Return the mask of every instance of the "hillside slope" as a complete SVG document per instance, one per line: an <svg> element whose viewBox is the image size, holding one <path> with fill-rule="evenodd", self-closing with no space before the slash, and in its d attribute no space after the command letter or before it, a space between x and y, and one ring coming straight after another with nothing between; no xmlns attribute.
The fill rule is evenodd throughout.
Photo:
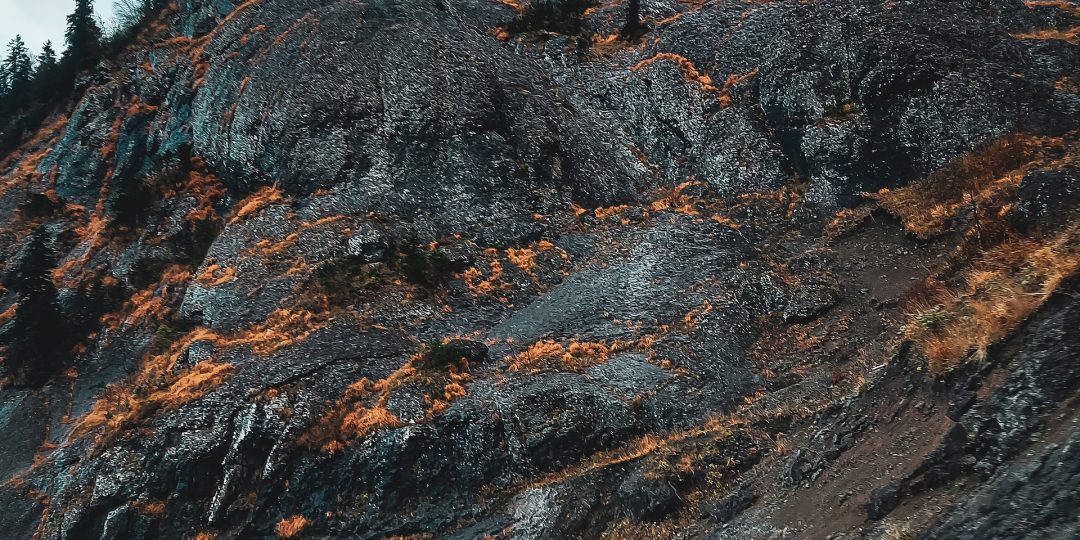
<svg viewBox="0 0 1080 540"><path fill-rule="evenodd" d="M1080 237L1080 5L1071 1L643 0L641 30L623 31L630 1L480 0L178 0L140 30L131 45L80 77L74 96L0 165L0 342L5 352L0 396L0 523L10 538L1060 538L1080 535L1079 301Z"/></svg>

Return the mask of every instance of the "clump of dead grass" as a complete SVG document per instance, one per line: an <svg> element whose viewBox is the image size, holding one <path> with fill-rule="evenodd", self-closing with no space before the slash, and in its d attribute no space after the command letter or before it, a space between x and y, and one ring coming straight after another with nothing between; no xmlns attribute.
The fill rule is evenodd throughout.
<svg viewBox="0 0 1080 540"><path fill-rule="evenodd" d="M275 534L280 538L292 538L296 537L302 533L310 523L308 519L302 515L296 515L289 518L285 518L278 522L275 527Z"/></svg>
<svg viewBox="0 0 1080 540"><path fill-rule="evenodd" d="M1066 144L1062 138L1015 134L995 140L980 149L954 161L924 179L894 190L884 189L868 196L881 207L901 221L906 230L925 240L942 234L964 210L972 211L976 221L987 218L992 211L1002 209L1013 199L1025 175L1032 170L1049 164L1062 153Z"/></svg>
<svg viewBox="0 0 1080 540"><path fill-rule="evenodd" d="M1056 291L1065 280L1076 274L1080 266L1080 226L1074 226L1048 239L1025 238L1014 234L986 251L961 272L956 287L930 286L923 297L910 302L906 335L924 352L931 372L940 374L961 365L965 359L984 360L990 347L1010 335Z"/></svg>

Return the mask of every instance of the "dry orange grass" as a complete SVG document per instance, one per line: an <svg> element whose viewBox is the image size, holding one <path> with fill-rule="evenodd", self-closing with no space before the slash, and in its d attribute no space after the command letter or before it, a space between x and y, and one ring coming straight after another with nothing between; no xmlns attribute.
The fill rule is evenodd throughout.
<svg viewBox="0 0 1080 540"><path fill-rule="evenodd" d="M24 143L0 162L0 195L3 195L19 184L30 184L42 178L42 174L38 172L38 168L42 161L51 153L55 143L64 133L68 124L68 117L61 115L51 122L38 129L34 136Z"/></svg>
<svg viewBox="0 0 1080 540"><path fill-rule="evenodd" d="M399 427L404 424L383 406L377 406L372 408L359 407L346 414L341 424L341 433L346 437L356 439L361 438L374 431Z"/></svg>
<svg viewBox="0 0 1080 540"><path fill-rule="evenodd" d="M166 508L166 504L164 501L157 500L153 501L137 501L132 503L131 506L139 512L144 515L155 517L159 517L165 514Z"/></svg>
<svg viewBox="0 0 1080 540"><path fill-rule="evenodd" d="M911 186L870 196L883 208L900 219L906 229L924 239L943 234L965 209L974 217L964 234L964 243L956 253L968 261L949 278L949 285L931 279L925 292L909 302L906 337L914 342L925 356L931 371L938 374L954 369L970 359L984 360L990 347L1008 337L1070 277L1080 268L1080 225L1075 225L1051 237L1022 236L1012 231L1006 220L1023 177L1033 170L1063 167L1075 159L1076 143L1059 138L1015 134L998 139Z"/></svg>
<svg viewBox="0 0 1080 540"><path fill-rule="evenodd" d="M1055 41L1064 41L1071 44L1077 44L1080 40L1080 26L1063 29L1047 29L1029 32L1016 33L1012 34L1013 38L1020 40Z"/></svg>
<svg viewBox="0 0 1080 540"><path fill-rule="evenodd" d="M217 216L214 207L214 202L224 196L226 192L224 186L217 177L207 172L205 168L205 164L201 159L193 158L194 165L196 170L190 172L186 183L183 187L185 191L195 197L199 204L189 212L187 219L192 222L196 222L208 220L216 220Z"/></svg>
<svg viewBox="0 0 1080 540"><path fill-rule="evenodd" d="M923 239L931 238L944 232L952 221L966 208L1002 208L1014 196L1024 176L1030 171L1050 163L1065 147L1064 139L1015 134L994 141L983 148L953 162L922 180L895 190L884 189L870 196L878 205L902 221L905 229Z"/></svg>
<svg viewBox="0 0 1080 540"><path fill-rule="evenodd" d="M331 322L333 315L328 306L328 301L325 297L321 299L322 304L321 309L313 310L304 307L275 309L264 321L236 335L223 339L222 345L231 347L245 345L249 346L256 355L266 356L306 339L315 332L325 327Z"/></svg>
<svg viewBox="0 0 1080 540"><path fill-rule="evenodd" d="M474 267L465 271L461 276L470 292L478 296L489 295L506 288L506 284L500 282L503 274L503 268L497 250L493 249L489 249L484 252L491 260L489 264L490 269L486 278L482 271Z"/></svg>
<svg viewBox="0 0 1080 540"><path fill-rule="evenodd" d="M573 340L565 345L551 340L541 340L530 345L527 349L508 358L510 371L536 372L551 369L560 369L574 371L579 371L591 366L606 362L613 353L634 349L634 343L623 341L616 341L610 345L594 342L584 342Z"/></svg>
<svg viewBox="0 0 1080 540"><path fill-rule="evenodd" d="M524 5L522 1L518 0L496 0L500 3L512 9L516 12L520 14L524 9Z"/></svg>
<svg viewBox="0 0 1080 540"><path fill-rule="evenodd" d="M1059 29L1054 28L1011 34L1015 39L1026 40L1049 40L1064 41L1073 44L1080 42L1080 26L1074 26L1069 28ZM1056 8L1075 18L1080 18L1080 6L1063 0L1031 0L1023 2L1030 10L1042 7L1051 7Z"/></svg>
<svg viewBox="0 0 1080 540"><path fill-rule="evenodd" d="M534 275L537 269L536 258L536 252L528 248L509 248L506 253L508 260L517 267L528 274Z"/></svg>
<svg viewBox="0 0 1080 540"><path fill-rule="evenodd" d="M730 74L721 86L717 86L709 75L700 71L692 61L682 55L664 52L658 53L653 56L640 61L630 68L631 71L636 72L662 60L670 61L676 63L687 82L697 83L703 92L707 92L715 94L722 107L726 107L732 104L730 92L736 85L749 81L758 75L759 70L755 69L743 74Z"/></svg>
<svg viewBox="0 0 1080 540"><path fill-rule="evenodd" d="M234 216L230 222L235 223L262 210L270 205L286 203L285 197L276 186L265 186L240 202Z"/></svg>
<svg viewBox="0 0 1080 540"><path fill-rule="evenodd" d="M683 192L690 187L702 185L702 183L697 181L687 181L677 185L669 192L664 194L650 203L649 209L653 211L661 211L668 210L685 215L696 216L700 214L694 204L698 201L693 197Z"/></svg>
<svg viewBox="0 0 1080 540"><path fill-rule="evenodd" d="M305 517L301 515L296 515L290 518L283 519L276 524L275 529L275 534L280 538L294 538L301 534L305 528L309 525L309 520Z"/></svg>
<svg viewBox="0 0 1080 540"><path fill-rule="evenodd" d="M465 385L471 377L467 367L448 366L448 372L436 372L416 368L424 363L423 353L413 356L406 364L384 379L375 382L362 378L348 386L344 393L300 439L300 443L333 454L345 448L347 444L379 431L400 427L406 425L387 408L392 392L409 383L422 383L433 389L424 399L431 407L426 411L428 420L445 411L453 401L468 394Z"/></svg>
<svg viewBox="0 0 1080 540"><path fill-rule="evenodd" d="M210 360L199 363L185 373L174 374L174 367L191 344L200 341L209 341L218 349L247 346L257 355L268 355L305 339L313 333L329 324L333 314L328 310L312 311L306 308L285 309L279 308L270 314L266 320L234 335L224 336L205 328L195 329L173 342L164 353L148 355L141 363L137 371L125 381L109 386L87 414L78 421L73 432L74 436L80 436L98 428L104 428L103 437L108 437L122 430L133 426L161 410L173 410L201 398L224 383L235 369L232 365L219 363Z"/></svg>
<svg viewBox="0 0 1080 540"><path fill-rule="evenodd" d="M8 322L13 319L17 311L18 307L18 302L11 304L7 309L0 313L0 326Z"/></svg>
<svg viewBox="0 0 1080 540"><path fill-rule="evenodd" d="M194 280L209 287L217 287L236 280L236 269L231 267L223 267L217 263L209 265L201 272L196 276Z"/></svg>
<svg viewBox="0 0 1080 540"><path fill-rule="evenodd" d="M162 410L174 410L192 401L199 399L222 384L231 374L234 368L231 364L221 364L211 361L201 362L185 373L178 375L173 374L172 368L191 342L212 336L208 330L196 330L170 347L166 352L147 358L129 383L110 386L97 401L88 413L77 422L73 431L73 436L79 436L95 429L104 427L106 437L133 426L142 420Z"/></svg>
<svg viewBox="0 0 1080 540"><path fill-rule="evenodd" d="M1080 5L1074 4L1064 0L1028 0L1024 2L1025 6L1031 9L1039 7L1054 7L1066 12L1076 17L1080 17Z"/></svg>
<svg viewBox="0 0 1080 540"><path fill-rule="evenodd" d="M1053 237L1045 240L1012 236L987 251L962 273L959 286L952 290L938 287L910 306L906 335L925 353L931 372L943 373L960 365L969 358L980 360L985 358L989 347L1009 336L1056 291L1063 281L1075 275L1080 267L1080 225L1075 225Z"/></svg>

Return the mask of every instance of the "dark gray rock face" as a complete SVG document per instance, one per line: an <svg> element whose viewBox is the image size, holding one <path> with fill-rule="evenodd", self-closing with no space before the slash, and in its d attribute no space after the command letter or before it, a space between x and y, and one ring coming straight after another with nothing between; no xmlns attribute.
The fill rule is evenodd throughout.
<svg viewBox="0 0 1080 540"><path fill-rule="evenodd" d="M1025 455L1001 470L954 508L934 527L926 535L932 538L1068 538L1076 535L1078 531L1075 514L1076 506L1079 502L1077 481L1080 471L1077 456L1077 446L1080 442L1080 432L1074 424L1062 428L1070 433L1064 442L1052 445L1037 453Z"/></svg>
<svg viewBox="0 0 1080 540"><path fill-rule="evenodd" d="M107 59L101 73L88 75L56 126L1 165L0 212L10 217L0 235L5 268L16 262L30 227L41 225L62 251L52 274L65 316L92 327L77 336L68 367L41 389L0 388L0 527L17 538L240 538L288 536L280 524L294 523L299 537L372 538L415 534L451 538L596 536L622 520L654 522L680 515L687 485L703 485L757 463L767 446L743 433L737 457L700 438L722 431L718 420L768 390L798 389L801 375L766 377L747 352L769 321L808 326L840 306L848 292L830 260L781 247L761 229L731 223L720 210L755 195L771 201L796 191L802 206L765 216L742 206L747 224L760 219L794 234L818 226L817 216L857 203L861 192L901 185L992 139L1018 131L1055 136L1079 128L1080 100L1057 82L1079 74L1075 46L1013 37L1034 28L1072 23L1072 17L1016 1L908 1L641 2L648 32L635 42L615 35L625 22L624 2L598 2L581 12L580 35L535 30L508 37L517 1L181 0L165 12L147 38ZM1058 517L1076 498L1055 498L1051 489L1074 490L1074 438L1023 464L1014 457L1034 425L1077 385L1076 348L1067 335L1080 321L1068 309L1036 331L1002 393L956 414L979 448L958 447L986 462L990 481L936 525L942 534L1009 533L999 521L1044 507L1048 534L1071 530ZM1074 182L1067 176L1025 178L1017 210L1029 222L1048 223ZM734 520L760 496L747 486L708 507L715 522ZM691 441L708 471L686 470L666 453L670 440ZM980 505L1006 491L1024 490L1025 502L989 518ZM792 484L818 476L827 459L795 453ZM465 358L434 365L422 361L434 340L466 349ZM881 492L870 517L887 515L898 493ZM1012 485L1008 471L1053 484L1051 488ZM0 313L19 313L12 294L0 289ZM25 212L31 192L50 201L33 217ZM865 428L864 422L835 444L837 455Z"/></svg>
<svg viewBox="0 0 1080 540"><path fill-rule="evenodd" d="M1073 222L1074 216L1072 212L1080 198L1080 173L1075 169L1069 168L1057 171L1038 171L1025 176L1022 182L1017 196L1018 201L1014 219L1019 228L1026 230L1037 228L1052 230L1058 229Z"/></svg>

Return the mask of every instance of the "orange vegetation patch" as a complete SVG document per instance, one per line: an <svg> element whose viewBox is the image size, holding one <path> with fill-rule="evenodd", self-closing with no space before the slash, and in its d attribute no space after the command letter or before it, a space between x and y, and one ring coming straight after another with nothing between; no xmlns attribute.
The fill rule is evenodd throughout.
<svg viewBox="0 0 1080 540"><path fill-rule="evenodd" d="M467 395L466 383L471 379L467 361L461 360L462 366L446 365L446 371L424 367L424 353L414 356L399 369L384 379L374 382L365 377L347 387L341 398L334 403L301 439L302 444L330 453L340 451L349 443L379 431L401 427L405 424L387 408L392 392L408 384L421 384L428 388L424 400L430 407L426 412L426 418L430 419L444 412L453 401Z"/></svg>
<svg viewBox="0 0 1080 540"><path fill-rule="evenodd" d="M301 515L296 515L290 518L283 519L276 524L275 529L275 534L280 538L294 538L301 534L305 528L309 525L309 520Z"/></svg>
<svg viewBox="0 0 1080 540"><path fill-rule="evenodd" d="M1080 26L1076 26L1068 29L1046 29L1029 32L1015 33L1011 34L1013 38L1020 40L1053 41L1064 41L1071 44L1077 44L1080 40Z"/></svg>
<svg viewBox="0 0 1080 540"><path fill-rule="evenodd" d="M359 407L346 414L341 424L341 431L344 436L351 438L360 438L374 431L399 427L404 424L384 407L380 406L372 408Z"/></svg>
<svg viewBox="0 0 1080 540"><path fill-rule="evenodd" d="M295 232L288 234L285 239L276 242L268 239L263 239L256 243L253 249L246 251L245 254L250 255L257 255L263 257L270 257L287 251L294 246L299 238L299 234Z"/></svg>
<svg viewBox="0 0 1080 540"><path fill-rule="evenodd" d="M67 257L64 263L53 270L52 277L55 285L59 288L75 288L91 274L88 264L90 260L99 250L107 245L110 239L108 232L108 221L97 213L91 215L86 225L75 228L75 234L82 241Z"/></svg>
<svg viewBox="0 0 1080 540"><path fill-rule="evenodd" d="M231 267L222 267L218 264L214 263L207 266L199 275L195 277L195 281L210 287L217 287L236 280L236 269Z"/></svg>
<svg viewBox="0 0 1080 540"><path fill-rule="evenodd" d="M707 299L701 306L692 309L685 314L682 321L683 327L687 330L692 330L698 327L699 320L707 314L713 311L713 306Z"/></svg>
<svg viewBox="0 0 1080 540"><path fill-rule="evenodd" d="M989 347L1010 335L1069 278L1075 275L1080 267L1080 225L1075 224L1063 232L1044 240L1010 236L996 246L988 250L960 275L960 286L950 290L938 282L924 298L910 302L906 336L918 345L927 358L929 368L935 373L945 372L961 364L967 359L981 360L985 358Z"/></svg>
<svg viewBox="0 0 1080 540"><path fill-rule="evenodd" d="M509 7L519 14L523 12L524 8L523 3L519 0L497 0L499 3Z"/></svg>
<svg viewBox="0 0 1080 540"><path fill-rule="evenodd" d="M692 61L685 57L679 54L663 52L665 53L658 53L653 56L640 61L630 68L631 71L636 72L662 60L674 62L678 65L683 74L684 78L689 82L694 82L699 83L703 91L710 92L719 92L720 88L715 86L710 76L701 72Z"/></svg>
<svg viewBox="0 0 1080 540"><path fill-rule="evenodd" d="M659 211L668 210L687 215L696 216L701 213L695 208L695 202L694 198L684 193L687 188L694 186L704 185L700 182L696 181L688 181L679 184L673 188L671 192L667 193L650 203L649 208L653 211Z"/></svg>
<svg viewBox="0 0 1080 540"><path fill-rule="evenodd" d="M536 259L536 253L533 249L523 248L519 249L515 248L511 248L507 250L507 257L510 262L523 271L531 275L534 274L537 268Z"/></svg>
<svg viewBox="0 0 1080 540"><path fill-rule="evenodd" d="M120 310L104 315L100 321L103 327L115 330L124 327L130 327L135 326L152 317L163 319L168 317L170 300L181 294L191 276L191 272L180 265L171 265L162 275L159 281L144 289L133 294Z"/></svg>
<svg viewBox="0 0 1080 540"><path fill-rule="evenodd" d="M1055 88L1060 91L1071 93L1080 93L1080 85L1072 77L1065 76L1055 82Z"/></svg>
<svg viewBox="0 0 1080 540"><path fill-rule="evenodd" d="M224 340L223 345L230 346L250 346L254 354L266 356L306 339L315 332L324 328L331 322L333 316L329 309L326 298L322 298L322 310L314 311L304 308L287 309L279 308L270 313L266 320L236 335Z"/></svg>
<svg viewBox="0 0 1080 540"><path fill-rule="evenodd" d="M137 95L131 97L126 113L127 117L132 117L140 115L150 114L155 112L160 108L141 102Z"/></svg>
<svg viewBox="0 0 1080 540"><path fill-rule="evenodd" d="M51 152L54 144L62 135L68 124L68 117L61 115L51 122L39 128L32 138L21 145L18 150L12 152L0 162L0 175L4 170L8 171L0 184L0 195L5 194L16 185L20 183L31 183L44 176L37 171L41 163Z"/></svg>
<svg viewBox="0 0 1080 540"><path fill-rule="evenodd" d="M726 107L732 105L732 99L729 92L736 86L749 81L758 76L760 70L756 68L748 72L740 74L729 74L721 88L718 98L722 106Z"/></svg>
<svg viewBox="0 0 1080 540"><path fill-rule="evenodd" d="M283 204L286 199L276 186L265 186L240 202L233 218L229 223L235 223L246 217L256 213L273 204Z"/></svg>
<svg viewBox="0 0 1080 540"><path fill-rule="evenodd" d="M1023 3L1030 9L1041 7L1054 7L1066 12L1075 17L1080 17L1080 5L1075 4L1064 0L1028 0Z"/></svg>
<svg viewBox="0 0 1080 540"><path fill-rule="evenodd" d="M1080 25L1064 29L1047 29L1011 34L1015 39L1026 40L1039 40L1064 41L1073 44L1080 42ZM1080 6L1064 0L1030 0L1023 3L1030 9L1045 7L1053 7L1065 12L1074 17L1080 18Z"/></svg>
<svg viewBox="0 0 1080 540"><path fill-rule="evenodd" d="M0 313L0 326L5 324L14 318L18 308L18 303L12 303L7 309Z"/></svg>
<svg viewBox="0 0 1080 540"><path fill-rule="evenodd" d="M837 238L846 235L853 231L861 224L870 217L874 209L872 205L865 204L853 209L846 208L838 211L830 222L826 227L825 235L829 238Z"/></svg>
<svg viewBox="0 0 1080 540"><path fill-rule="evenodd" d="M127 381L111 385L98 400L88 414L79 420L72 436L79 436L100 427L105 427L107 436L131 426L161 410L171 410L198 399L222 384L234 370L232 365L205 360L181 375L174 373L175 366L191 344L200 341L208 341L219 349L249 345L253 353L265 356L303 340L332 321L332 315L328 310L314 312L304 308L288 309L279 308L270 314L266 320L234 335L224 336L205 328L195 329L173 342L164 353L148 355L140 364L139 368ZM323 298L324 309L327 301Z"/></svg>
<svg viewBox="0 0 1080 540"><path fill-rule="evenodd" d="M489 265L490 271L485 279L483 272L477 268L471 268L465 271L461 276L469 290L476 295L489 295L497 291L505 289L505 284L500 282L503 272L502 264L498 257L497 250L491 249L485 251L491 259Z"/></svg>
<svg viewBox="0 0 1080 540"><path fill-rule="evenodd" d="M578 477L594 471L621 464L638 460L650 455L661 453L679 454L679 446L683 443L696 438L722 439L734 434L736 428L746 429L749 422L731 416L719 418L712 418L700 426L667 434L666 436L646 435L632 441L618 448L597 453L566 469L545 475L529 483L528 487L535 488L560 482L570 478Z"/></svg>
<svg viewBox="0 0 1080 540"><path fill-rule="evenodd" d="M157 500L153 501L136 501L131 504L132 508L136 509L141 514L154 517L161 517L165 512L166 508L166 504L164 501Z"/></svg>
<svg viewBox="0 0 1080 540"><path fill-rule="evenodd" d="M208 330L196 330L174 344L164 353L147 357L129 385L111 385L88 413L77 422L72 433L77 437L101 427L106 429L105 437L115 434L162 410L174 410L205 395L220 386L232 373L233 365L206 361L200 363L181 375L172 374L172 369L189 344L199 339L214 336Z"/></svg>
<svg viewBox="0 0 1080 540"><path fill-rule="evenodd" d="M616 341L610 345L594 342L584 342L573 340L566 344L550 340L542 340L532 344L524 351L511 355L507 359L511 371L535 372L552 369L579 371L594 365L605 363L612 354L637 348L634 343L623 341Z"/></svg>
<svg viewBox="0 0 1080 540"><path fill-rule="evenodd" d="M464 384L472 377L467 371L460 371L451 365L448 377L449 381L444 385L442 396L435 399L433 403L430 411L432 415L440 414L446 410L453 401L469 394Z"/></svg>
<svg viewBox="0 0 1080 540"><path fill-rule="evenodd" d="M709 218L714 222L725 226L734 230L739 230L741 227L741 225L729 217L719 214L714 214Z"/></svg>
<svg viewBox="0 0 1080 540"><path fill-rule="evenodd" d="M619 215L630 208L628 205L616 205L618 206L604 207L594 209L594 216L599 220L604 220L612 216Z"/></svg>
<svg viewBox="0 0 1080 540"><path fill-rule="evenodd" d="M957 215L965 209L1002 208L1015 194L1024 176L1033 169L1049 165L1065 151L1065 142L1062 138L1032 136L1024 134L1014 134L994 141L983 148L953 162L925 179L895 190L884 189L868 196L881 207L898 218L908 231L924 239L941 234Z"/></svg>
<svg viewBox="0 0 1080 540"><path fill-rule="evenodd" d="M217 215L214 209L215 202L226 194L225 187L216 176L208 173L204 162L198 158L193 158L194 170L189 173L187 180L182 189L198 200L198 207L190 211L186 218L191 222L208 221L217 221Z"/></svg>
<svg viewBox="0 0 1080 540"><path fill-rule="evenodd" d="M729 92L737 85L748 81L756 77L760 72L756 68L746 73L740 74L730 74L721 86L717 86L709 75L700 71L692 61L682 55L664 52L640 61L629 69L635 72L662 60L675 62L679 67L686 81L699 84L703 92L715 93L717 98L723 108L729 106L733 103Z"/></svg>

